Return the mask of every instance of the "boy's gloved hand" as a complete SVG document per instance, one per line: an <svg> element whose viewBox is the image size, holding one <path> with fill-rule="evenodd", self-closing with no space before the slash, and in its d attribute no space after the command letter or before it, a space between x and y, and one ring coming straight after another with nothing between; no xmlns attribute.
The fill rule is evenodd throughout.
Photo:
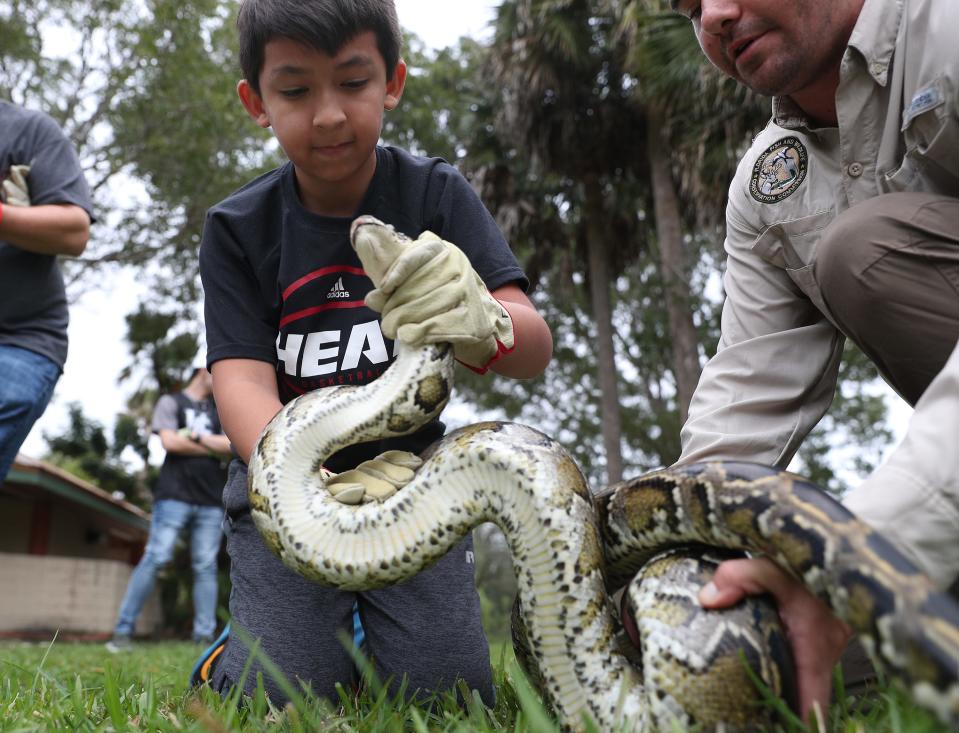
<svg viewBox="0 0 959 733"><path fill-rule="evenodd" d="M0 186L0 199L5 204L13 206L30 206L31 202L29 192L29 187L26 178L30 170L30 166L26 165L15 165L10 168L8 179L2 181L2 186Z"/></svg>
<svg viewBox="0 0 959 733"><path fill-rule="evenodd" d="M413 242L372 217L361 217L354 222L351 232L353 245L376 288L366 296L366 305L382 314L382 329L385 336L416 346L426 343L452 343L456 359L477 371L484 372L495 359L512 350L514 343L512 321L505 307L491 295L463 252L454 245L427 231Z"/></svg>
<svg viewBox="0 0 959 733"><path fill-rule="evenodd" d="M391 450L383 453L372 459L362 462L354 469L330 476L326 481L326 486L338 501L347 504L358 504L362 502L383 501L412 480L418 467L422 464L422 460L413 453L397 450Z"/></svg>

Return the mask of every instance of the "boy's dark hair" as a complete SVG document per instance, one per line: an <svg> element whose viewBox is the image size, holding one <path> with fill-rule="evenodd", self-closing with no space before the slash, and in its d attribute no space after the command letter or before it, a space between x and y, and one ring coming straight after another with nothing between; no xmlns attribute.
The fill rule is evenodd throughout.
<svg viewBox="0 0 959 733"><path fill-rule="evenodd" d="M393 0L242 0L237 19L240 63L244 77L256 93L260 94L259 76L263 66L266 43L275 38L287 38L332 56L346 43L364 31L374 31L378 48L385 62L387 80L391 79L399 59L402 37Z"/></svg>

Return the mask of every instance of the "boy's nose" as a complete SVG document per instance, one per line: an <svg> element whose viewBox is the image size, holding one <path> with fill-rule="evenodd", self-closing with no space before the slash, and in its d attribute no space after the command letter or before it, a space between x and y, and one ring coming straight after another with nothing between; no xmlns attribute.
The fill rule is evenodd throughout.
<svg viewBox="0 0 959 733"><path fill-rule="evenodd" d="M346 117L342 107L333 99L328 97L320 99L314 111L313 122L313 126L326 128L335 127L345 121Z"/></svg>

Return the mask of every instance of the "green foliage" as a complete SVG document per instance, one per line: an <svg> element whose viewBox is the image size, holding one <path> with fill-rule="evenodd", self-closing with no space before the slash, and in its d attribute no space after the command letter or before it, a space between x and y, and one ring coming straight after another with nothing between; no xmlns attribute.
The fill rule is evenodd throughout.
<svg viewBox="0 0 959 733"><path fill-rule="evenodd" d="M135 450L145 451L146 447L139 435L134 436L126 435L123 441L117 440L111 445L101 424L86 417L79 403L71 403L68 408L69 424L62 435L43 434L49 450L45 460L71 473L96 485L108 492L120 492L130 501L142 505L145 497L148 493L147 485L151 478L149 472L134 473L120 460L120 455L131 440Z"/></svg>
<svg viewBox="0 0 959 733"><path fill-rule="evenodd" d="M407 34L404 55L409 71L405 90L400 104L385 116L382 137L384 141L418 154L441 157L454 164L469 151L485 145L492 132L487 126L488 94L476 72L485 57L486 48L469 38L463 38L456 47L437 50L427 50L417 36Z"/></svg>
<svg viewBox="0 0 959 733"><path fill-rule="evenodd" d="M770 114L770 101L725 76L707 61L700 49L687 19L669 10L667 0L605 0L614 7L619 21L618 32L627 49L626 69L638 82L632 89L638 103L655 106L662 111L676 180L684 197L684 214L689 227L707 229L723 222L727 188L740 158L754 135L765 126Z"/></svg>
<svg viewBox="0 0 959 733"><path fill-rule="evenodd" d="M121 379L130 378L136 370L142 373L146 367L145 383L138 390L141 400L152 395L155 403L156 393L167 393L182 387L188 380L192 366L198 354L199 340L196 324L191 321L184 322L178 312L152 310L148 305L141 305L137 311L126 316L127 330L127 340L134 362L121 373Z"/></svg>

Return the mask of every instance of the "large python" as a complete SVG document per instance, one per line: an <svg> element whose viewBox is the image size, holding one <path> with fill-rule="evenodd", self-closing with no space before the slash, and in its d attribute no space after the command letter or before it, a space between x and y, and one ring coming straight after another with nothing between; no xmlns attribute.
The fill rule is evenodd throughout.
<svg viewBox="0 0 959 733"><path fill-rule="evenodd" d="M709 548L727 548L765 554L802 580L860 635L880 666L947 724L959 727L959 609L889 544L822 491L796 476L746 464L703 464L662 471L616 485L594 498L579 468L559 444L528 426L489 421L452 432L428 450L413 480L386 501L344 506L324 488L326 458L347 445L410 433L440 413L452 389L453 358L444 344L414 349L401 344L396 362L376 381L364 386L341 386L308 393L287 404L262 433L249 463L249 495L253 519L269 547L293 570L320 583L357 591L403 581L438 559L480 522L492 521L505 531L518 582L519 657L527 658L565 729L584 730L590 719L599 730L674 730L674 724L706 730L752 730L767 723L743 666L744 658L776 695L787 689L788 662L779 657L784 644L761 601L751 600L733 612L705 612L694 597L709 569ZM643 637L642 672L622 649L620 625L610 603L610 590L626 586ZM392 229L366 217L353 226L374 227L366 235L393 237ZM645 592L633 578L641 568L653 590Z"/></svg>

